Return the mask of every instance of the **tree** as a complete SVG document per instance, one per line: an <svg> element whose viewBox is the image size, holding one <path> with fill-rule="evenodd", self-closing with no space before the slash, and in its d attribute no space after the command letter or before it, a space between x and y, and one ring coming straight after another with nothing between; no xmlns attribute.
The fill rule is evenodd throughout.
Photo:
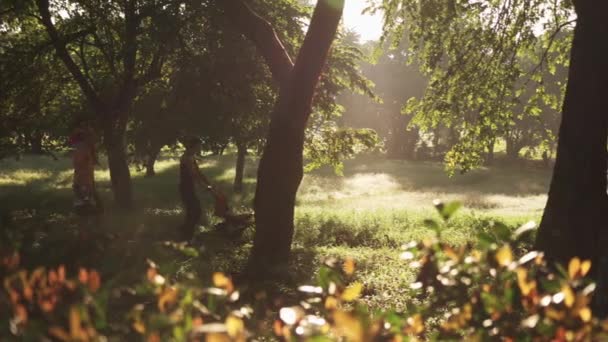
<svg viewBox="0 0 608 342"><path fill-rule="evenodd" d="M254 42L265 59L275 80L280 84L279 96L272 114L266 143L259 165L254 205L255 211L256 230L252 252L249 259L248 269L268 274L269 268L285 263L289 258L294 228L294 210L296 193L303 175L303 152L306 124L311 112L311 106L315 89L326 61L331 44L337 31L342 12L344 1L319 0L316 6L305 38L295 63L270 24L259 16L240 0L223 1L226 12L245 35Z"/></svg>
<svg viewBox="0 0 608 342"><path fill-rule="evenodd" d="M607 139L607 119L606 94L608 94L608 44L599 38L608 35L607 3L581 0L574 2L577 18L571 50L569 76L559 132L556 160L547 202L535 245L553 259L564 262L575 256L593 260L596 272L604 272L606 254L604 250L604 243L608 241L607 224L608 197L606 193Z"/></svg>
<svg viewBox="0 0 608 342"><path fill-rule="evenodd" d="M405 110L414 116L413 124L428 132L442 125L455 132L456 142L447 153L445 159L447 168L452 172L458 169L466 171L482 163L489 146L499 137L503 137L519 114L517 110L518 102L528 83L521 80L527 78L538 82L546 68L551 69L567 60L548 52L559 50L569 42L568 35L555 35L571 25L571 10L565 1L519 0L511 2L500 1L382 0L372 10L380 8L385 12L385 39L400 43L406 33L409 44L408 57L418 64L429 81L423 97L409 101ZM541 67L529 69L522 61L530 55Z"/></svg>
<svg viewBox="0 0 608 342"><path fill-rule="evenodd" d="M40 21L44 27L58 56L80 88L91 109L95 114L103 133L103 141L107 154L113 192L116 203L122 208L131 208L133 204L131 180L125 145L125 135L132 104L141 88L151 81L160 77L166 56L171 52L171 44L180 26L185 7L179 2L172 1L150 2L141 2L137 0L99 2L95 1L81 1L77 3L61 1L54 1L51 6L50 0L35 0ZM78 35L80 43L78 48L72 48L73 42L68 37ZM52 13L51 10L57 11L61 10L63 14Z"/></svg>
<svg viewBox="0 0 608 342"><path fill-rule="evenodd" d="M52 47L40 34L40 24L33 18L22 15L18 5L1 12L0 18L4 24L0 38L0 72L3 76L0 80L0 158L9 155L18 155L22 153L52 154L51 150L56 149L64 142L70 122L69 115L84 114L78 90L71 78L65 76L63 68L57 68L58 62L53 54Z"/></svg>

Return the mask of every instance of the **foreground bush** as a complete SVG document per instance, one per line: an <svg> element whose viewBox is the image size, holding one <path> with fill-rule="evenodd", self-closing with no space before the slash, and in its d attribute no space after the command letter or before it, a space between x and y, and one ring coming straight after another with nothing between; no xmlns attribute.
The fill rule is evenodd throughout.
<svg viewBox="0 0 608 342"><path fill-rule="evenodd" d="M154 341L241 341L265 338L288 340L328 341L345 339L351 341L455 340L554 341L608 340L608 322L594 318L590 304L595 285L585 278L592 264L588 261L573 259L566 268L548 266L541 252L526 251L525 240L534 227L528 224L513 232L501 223L493 223L478 233L478 242L455 247L441 240L442 222L427 219L426 224L436 232L436 237L404 245L401 255L406 267L417 268L417 276L403 294L410 299L406 312L372 312L357 300L366 293L365 286L355 280L355 260L329 260L319 269L316 284L299 286L296 298L291 298L293 305L278 307L268 306L274 301L260 292L243 299L230 278L220 272L214 274L208 287L195 280L173 282L163 276L157 266L151 261L141 283L127 288L113 287L111 283L104 283L95 270L80 269L70 278L63 266L53 269L20 270L18 253L8 252L1 256L3 284L0 300L1 335L20 340L94 341L109 338ZM448 221L459 206L454 203L446 204L436 203L442 221ZM117 320L123 324L109 323L109 314ZM111 299L124 305L110 305Z"/></svg>

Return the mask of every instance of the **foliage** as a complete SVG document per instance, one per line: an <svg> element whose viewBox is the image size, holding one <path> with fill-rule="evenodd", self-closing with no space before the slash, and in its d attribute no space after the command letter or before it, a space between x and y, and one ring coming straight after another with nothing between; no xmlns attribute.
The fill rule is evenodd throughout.
<svg viewBox="0 0 608 342"><path fill-rule="evenodd" d="M458 141L446 157L447 167L452 172L458 168L465 171L480 164L485 150L495 139L509 134L522 116L538 117L542 111L559 103L564 90L562 82L551 78L559 67L567 65L567 52L570 44L571 4L567 1L556 1L550 4L540 0L498 1L454 1L384 0L370 10L383 9L385 16L385 39L393 39L396 44L405 36L409 42L408 58L419 65L420 69L430 81L423 97L409 100L403 111L414 115L414 124L429 132L440 124L458 131ZM524 102L522 96L530 86L537 95ZM555 111L546 113L555 116Z"/></svg>
<svg viewBox="0 0 608 342"><path fill-rule="evenodd" d="M590 306L594 286L585 276L592 266L589 261L573 259L566 269L550 267L539 252L526 250L522 243L535 227L529 223L513 233L501 223L489 224L479 231L477 242L457 246L441 241L444 226L452 219L461 204L435 202L441 221L426 220L426 225L436 232L436 237L404 245L401 258L417 271L411 286L402 289L408 301L407 311L370 311L363 300L370 289L356 278L356 261L351 258L326 260L319 270L314 284L297 286L297 293L287 302L255 292L243 296L226 274L214 273L209 283L187 276L175 279L164 276L159 266L150 261L141 281L127 287L118 287L111 282L103 283L95 270L79 269L77 277L69 278L64 267L28 271L19 268L18 253L8 252L2 255L3 288L0 299L7 324L1 333L34 338L49 336L59 340L95 340L103 337L145 336L148 341L169 340L240 340L273 336L283 339L368 341L373 340L442 340L451 339L486 340L500 338L514 340L582 340L606 338L608 324L593 316ZM120 323L107 321L112 301L123 303L111 313ZM184 246L174 244L168 247L191 254ZM272 302L285 304L272 307Z"/></svg>
<svg viewBox="0 0 608 342"><path fill-rule="evenodd" d="M0 305L4 308L0 317L5 324L0 330L3 335L8 336L8 329L12 335L19 336L26 340L34 340L47 336L63 341L76 340L96 340L99 336L97 330L107 328L104 303L108 292L100 291L101 279L99 273L94 270L80 269L77 278L67 278L65 266L61 265L55 269L47 269L40 267L30 272L19 268L19 253L13 252L2 256L3 291L0 297Z"/></svg>
<svg viewBox="0 0 608 342"><path fill-rule="evenodd" d="M305 167L305 171L309 172L324 165L328 165L332 166L337 174L343 175L343 161L352 158L357 154L377 149L380 145L380 140L376 132L370 129L360 129L340 128L326 124L317 131L308 133L306 140L305 151L304 155L309 161Z"/></svg>

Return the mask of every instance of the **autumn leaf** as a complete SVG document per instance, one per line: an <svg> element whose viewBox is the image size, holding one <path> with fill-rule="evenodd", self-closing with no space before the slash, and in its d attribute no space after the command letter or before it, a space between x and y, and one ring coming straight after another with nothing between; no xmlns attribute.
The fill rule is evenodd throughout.
<svg viewBox="0 0 608 342"><path fill-rule="evenodd" d="M407 319L408 327L406 328L406 332L410 334L418 335L422 333L424 330L424 323L421 315L419 314L415 314L414 316L410 317Z"/></svg>
<svg viewBox="0 0 608 342"><path fill-rule="evenodd" d="M335 323L334 326L337 335L345 337L347 341L359 342L364 340L364 333L362 323L355 317L352 314L339 310L334 312L333 317Z"/></svg>
<svg viewBox="0 0 608 342"><path fill-rule="evenodd" d="M588 307L584 307L586 308L582 308L579 312L579 315L582 321L584 322L588 322L591 320L592 316L592 312Z"/></svg>
<svg viewBox="0 0 608 342"><path fill-rule="evenodd" d="M232 292L234 289L233 283L232 283L231 279L224 274L220 272L215 272L212 277L213 283L216 287L225 289L228 293Z"/></svg>
<svg viewBox="0 0 608 342"><path fill-rule="evenodd" d="M234 339L240 336L242 336L244 329L245 328L243 320L233 315L229 315L226 319L226 322L225 322L227 330L229 336Z"/></svg>
<svg viewBox="0 0 608 342"><path fill-rule="evenodd" d="M567 307L572 307L575 301L575 297L574 293L570 287L569 285L564 285L561 290L561 291L564 295L564 302Z"/></svg>
<svg viewBox="0 0 608 342"><path fill-rule="evenodd" d="M325 308L328 310L335 310L338 306L338 301L334 296L330 296L326 298L325 303Z"/></svg>
<svg viewBox="0 0 608 342"><path fill-rule="evenodd" d="M69 334L68 333L64 328L56 326L51 326L48 330L49 335L61 341L68 341L71 339Z"/></svg>
<svg viewBox="0 0 608 342"><path fill-rule="evenodd" d="M158 304L158 308L161 312L165 312L168 306L172 304L177 300L178 290L177 288L173 287L168 287L163 290L163 291L159 296L157 306Z"/></svg>
<svg viewBox="0 0 608 342"><path fill-rule="evenodd" d="M344 262L343 266L343 270L345 273L345 274L349 276L353 274L355 270L355 261L351 258L347 258Z"/></svg>
<svg viewBox="0 0 608 342"><path fill-rule="evenodd" d="M356 282L349 286L345 289L341 296L341 299L345 301L354 301L354 300L358 299L361 294L363 287L362 283Z"/></svg>
<svg viewBox="0 0 608 342"><path fill-rule="evenodd" d="M101 285L101 281L99 273L96 271L92 271L89 273L88 280L88 285L89 291L94 292L92 293L96 292L99 289Z"/></svg>
<svg viewBox="0 0 608 342"><path fill-rule="evenodd" d="M568 265L568 272L570 279L574 279L577 275L580 269L581 263L580 259L577 257L573 257L575 258L571 259Z"/></svg>
<svg viewBox="0 0 608 342"><path fill-rule="evenodd" d="M508 245L504 245L504 246L497 250L497 251L495 255L496 260L500 266L506 267L507 266L513 261L513 255L511 249Z"/></svg>
<svg viewBox="0 0 608 342"><path fill-rule="evenodd" d="M591 269L592 263L590 260L586 260L581 263L580 272L581 276L586 276L590 269Z"/></svg>

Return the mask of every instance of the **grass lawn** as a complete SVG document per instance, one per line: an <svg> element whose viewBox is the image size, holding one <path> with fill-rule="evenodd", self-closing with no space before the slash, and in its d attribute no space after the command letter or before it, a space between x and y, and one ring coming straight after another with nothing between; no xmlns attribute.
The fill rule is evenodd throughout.
<svg viewBox="0 0 608 342"><path fill-rule="evenodd" d="M296 212L296 231L291 269L292 279L300 283L312 278L320 262L327 257L353 257L357 260L358 278L367 286L364 299L373 307L404 309L403 289L412 279L412 274L399 259L399 248L403 243L433 234L422 224L425 218L436 217L432 204L432 199L459 200L466 206L449 223L442 237L456 244L470 241L490 220L500 220L514 227L530 220L538 221L545 203L550 177L549 170L505 166L482 169L448 178L440 163L399 161L369 156L346 162L343 177L337 176L329 169L321 169L306 175L300 188ZM157 163L157 177L143 178L143 172L132 170L138 210L131 214L123 214L112 208L108 172L103 166L95 173L108 210L101 222L80 222L71 212L71 175L70 162L66 157L56 161L46 157L27 157L19 160L0 160L0 223L8 227L2 229L10 239L20 244L25 265L60 264L93 266L100 270L105 281L128 284L141 278L144 273L146 257L155 260L165 272L176 278L191 275L207 279L212 271L238 272L246 260L254 232L248 230L240 241L231 241L212 231L211 198L203 193L205 216L201 231L200 256L187 257L163 244L177 237L176 228L182 220L177 190L177 160L167 157ZM205 173L230 195L235 155L219 157L204 157L201 165ZM250 206L255 180L255 162L248 159L244 195L231 195L232 206ZM95 239L83 239L87 234Z"/></svg>

